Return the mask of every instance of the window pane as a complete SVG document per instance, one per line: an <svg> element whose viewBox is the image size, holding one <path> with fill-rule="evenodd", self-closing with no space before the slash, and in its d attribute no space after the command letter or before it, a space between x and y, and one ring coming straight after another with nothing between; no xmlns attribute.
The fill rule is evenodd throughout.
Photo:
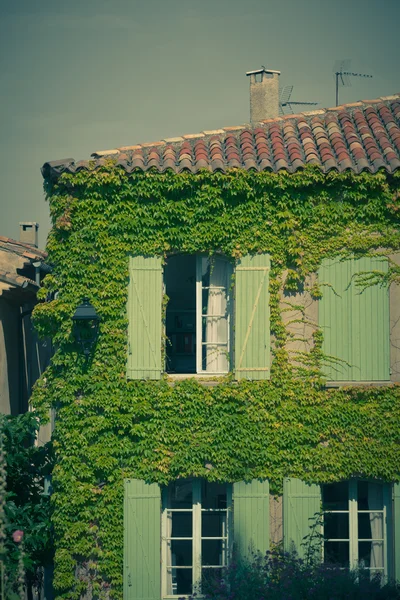
<svg viewBox="0 0 400 600"><path fill-rule="evenodd" d="M208 512L202 512L202 537L222 537L226 536L226 521L227 517L226 513L214 512L206 513Z"/></svg>
<svg viewBox="0 0 400 600"><path fill-rule="evenodd" d="M383 542L359 542L358 546L359 556L359 565L368 568L376 568L383 567Z"/></svg>
<svg viewBox="0 0 400 600"><path fill-rule="evenodd" d="M202 540L202 566L221 566L226 565L226 540Z"/></svg>
<svg viewBox="0 0 400 600"><path fill-rule="evenodd" d="M173 595L192 594L192 569L179 569L176 568L172 569L167 569L167 595Z"/></svg>
<svg viewBox="0 0 400 600"><path fill-rule="evenodd" d="M202 489L201 493L202 501L202 509L219 509L227 507L227 493L225 484L221 484L214 482L209 482L202 480Z"/></svg>
<svg viewBox="0 0 400 600"><path fill-rule="evenodd" d="M187 512L183 513L177 512L171 512L168 516L171 521L171 532L166 534L169 537L192 537L192 512Z"/></svg>
<svg viewBox="0 0 400 600"><path fill-rule="evenodd" d="M192 482L187 480L182 480L171 483L168 487L168 508L192 508Z"/></svg>
<svg viewBox="0 0 400 600"><path fill-rule="evenodd" d="M383 539L383 514L371 512L372 513L358 513L358 539Z"/></svg>
<svg viewBox="0 0 400 600"><path fill-rule="evenodd" d="M324 510L348 510L348 503L349 497L348 482L339 482L341 483L328 484L322 485L323 507Z"/></svg>
<svg viewBox="0 0 400 600"><path fill-rule="evenodd" d="M349 566L349 542L324 542L324 562L338 564L347 567Z"/></svg>
<svg viewBox="0 0 400 600"><path fill-rule="evenodd" d="M324 516L324 537L328 539L349 539L349 517L348 513L326 513Z"/></svg>
<svg viewBox="0 0 400 600"><path fill-rule="evenodd" d="M168 555L170 558L170 563L168 559L168 566L192 566L192 540L172 540L167 543Z"/></svg>
<svg viewBox="0 0 400 600"><path fill-rule="evenodd" d="M378 483L374 483L362 481L358 481L358 510L383 510L383 492L382 485Z"/></svg>

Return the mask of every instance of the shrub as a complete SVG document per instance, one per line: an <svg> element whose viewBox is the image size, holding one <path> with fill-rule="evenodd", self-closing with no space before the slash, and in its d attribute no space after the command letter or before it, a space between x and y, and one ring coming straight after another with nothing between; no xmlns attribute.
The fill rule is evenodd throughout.
<svg viewBox="0 0 400 600"><path fill-rule="evenodd" d="M384 584L378 575L371 579L368 570L349 571L334 565L319 563L307 564L293 552L289 553L276 550L264 555L254 555L250 560L234 557L230 565L217 573L211 573L203 580L202 593L205 600L348 600L383 600L400 599L400 585L393 582ZM197 594L193 594L193 600Z"/></svg>

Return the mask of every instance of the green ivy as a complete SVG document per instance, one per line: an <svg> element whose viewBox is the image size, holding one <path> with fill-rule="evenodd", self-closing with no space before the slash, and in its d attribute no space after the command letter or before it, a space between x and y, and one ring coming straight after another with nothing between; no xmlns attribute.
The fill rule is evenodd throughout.
<svg viewBox="0 0 400 600"><path fill-rule="evenodd" d="M194 476L229 482L268 477L273 491L279 493L285 475L317 483L342 480L355 475L393 481L400 479L399 421L400 413L400 387L325 389L321 370L324 360L321 331L315 330L313 349L295 366L290 364L286 347L290 335L283 323L279 298L284 286L288 294L299 289L326 257L389 253L400 248L398 226L400 177L385 174L323 173L312 167L294 174L244 171L186 173L126 172L109 161L103 168L62 175L57 181L45 181L53 224L47 247L53 272L47 276L39 297L56 299L36 305L34 320L39 334L52 336L57 350L50 366L36 385L32 401L44 419L50 406L57 410L54 446L57 460L53 476L53 520L56 542L55 585L60 598L77 599L90 584L94 598L122 598L123 532L123 479L130 476L166 484L177 477ZM267 252L271 255L271 326L274 358L269 382L235 382L229 375L211 388L191 379L173 384L166 378L160 381L126 381L128 254L167 255L170 251L213 253L217 251L236 258L246 253ZM81 298L88 295L101 317L101 333L92 359L87 364L76 346L71 331L71 317ZM385 284L399 281L398 267L391 262ZM309 287L313 297L321 297L321 290L315 285Z"/></svg>

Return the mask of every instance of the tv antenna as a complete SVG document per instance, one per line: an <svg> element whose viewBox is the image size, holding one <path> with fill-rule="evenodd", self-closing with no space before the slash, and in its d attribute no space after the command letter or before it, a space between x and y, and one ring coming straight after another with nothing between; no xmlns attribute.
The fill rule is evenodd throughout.
<svg viewBox="0 0 400 600"><path fill-rule="evenodd" d="M335 63L334 70L336 81L336 106L340 105L339 104L339 84L345 87L351 86L350 77L357 77L372 78L373 76L369 74L354 73L350 71L350 65L351 61L348 59L344 59Z"/></svg>
<svg viewBox="0 0 400 600"><path fill-rule="evenodd" d="M292 106L295 105L307 105L314 106L318 104L318 102L310 102L292 101L291 97L293 90L294 85L288 85L290 86L285 86L281 89L279 99L279 115L290 114L294 113Z"/></svg>

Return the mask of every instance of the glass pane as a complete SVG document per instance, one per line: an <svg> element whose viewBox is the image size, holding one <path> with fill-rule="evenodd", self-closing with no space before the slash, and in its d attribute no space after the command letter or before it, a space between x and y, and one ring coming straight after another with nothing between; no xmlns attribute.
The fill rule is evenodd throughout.
<svg viewBox="0 0 400 600"><path fill-rule="evenodd" d="M348 510L348 503L349 497L348 482L342 482L338 483L330 484L325 484L322 486L323 506L323 510Z"/></svg>
<svg viewBox="0 0 400 600"><path fill-rule="evenodd" d="M223 540L202 540L202 565L205 566L209 565L212 566L222 566L226 564L226 542Z"/></svg>
<svg viewBox="0 0 400 600"><path fill-rule="evenodd" d="M175 568L173 569L167 569L167 595L173 595L192 594L192 569L180 569Z"/></svg>
<svg viewBox="0 0 400 600"><path fill-rule="evenodd" d="M226 512L221 513L219 512L202 512L202 537L222 537L226 536L226 521L227 517Z"/></svg>
<svg viewBox="0 0 400 600"><path fill-rule="evenodd" d="M359 565L368 568L378 568L384 566L383 553L383 542L359 542L358 546L359 556Z"/></svg>
<svg viewBox="0 0 400 600"><path fill-rule="evenodd" d="M192 566L192 540L172 540L167 542L167 566Z"/></svg>
<svg viewBox="0 0 400 600"><path fill-rule="evenodd" d="M227 345L223 346L216 346L208 344L202 346L202 370L211 373L221 373L229 371L229 356L227 350L228 349Z"/></svg>
<svg viewBox="0 0 400 600"><path fill-rule="evenodd" d="M349 542L324 542L324 562L329 563L334 563L345 567L349 567Z"/></svg>
<svg viewBox="0 0 400 600"><path fill-rule="evenodd" d="M328 539L349 539L349 515L346 513L326 513L324 516L324 537Z"/></svg>
<svg viewBox="0 0 400 600"><path fill-rule="evenodd" d="M358 539L383 539L383 514L371 512L372 513L358 513Z"/></svg>
<svg viewBox="0 0 400 600"><path fill-rule="evenodd" d="M202 502L202 509L221 509L227 507L227 494L226 485L214 482L209 482L202 480L201 484L202 484L201 494Z"/></svg>
<svg viewBox="0 0 400 600"><path fill-rule="evenodd" d="M167 537L192 537L192 512L187 512L183 513L177 512L173 512L168 515L171 531L167 533Z"/></svg>
<svg viewBox="0 0 400 600"><path fill-rule="evenodd" d="M362 481L358 481L358 510L383 510L383 493L382 484Z"/></svg>
<svg viewBox="0 0 400 600"><path fill-rule="evenodd" d="M188 480L179 480L172 483L168 486L168 508L192 508L192 482Z"/></svg>

